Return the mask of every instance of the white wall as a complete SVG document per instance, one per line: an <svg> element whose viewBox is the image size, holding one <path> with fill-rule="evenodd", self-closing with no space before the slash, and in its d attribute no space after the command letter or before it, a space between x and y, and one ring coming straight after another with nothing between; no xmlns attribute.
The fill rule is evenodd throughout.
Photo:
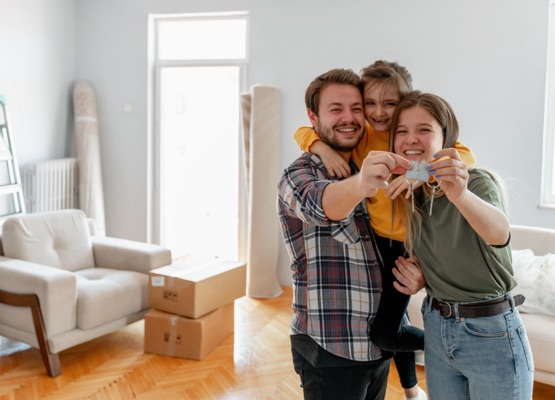
<svg viewBox="0 0 555 400"><path fill-rule="evenodd" d="M480 164L495 170L508 180L511 200L511 219L513 223L555 227L555 211L538 209L540 189L548 0L503 0L452 2L437 0L342 1L298 0L204 0L200 1L141 0L79 0L78 5L78 77L92 81L99 94L107 211L109 232L118 236L145 239L147 229L146 169L147 149L147 13L156 13L246 10L250 12L250 55L248 84L267 83L279 86L283 91L282 168L300 154L291 138L296 126L307 123L303 101L304 89L313 77L333 67L350 67L357 71L379 57L398 61L410 68L418 88L440 94L451 102L458 114L462 129L461 140L473 149ZM280 277L284 283L289 279L287 256L282 245L280 255ZM131 115L122 113L122 102L133 102L135 112ZM268 218L275 218L274 210L269 210Z"/></svg>
<svg viewBox="0 0 555 400"><path fill-rule="evenodd" d="M71 87L76 68L76 5L74 0L28 0L22 1L0 0L0 94L6 97L13 141L20 164L62 157L73 154L71 132L73 128L70 111L71 101Z"/></svg>
<svg viewBox="0 0 555 400"><path fill-rule="evenodd" d="M378 58L400 61L413 73L416 87L442 95L454 105L462 127L461 140L473 149L480 164L498 172L508 181L511 204L510 216L513 223L555 227L555 210L539 209L548 0L471 0L455 2L442 0L345 0L341 2L317 0L204 0L190 1L168 0L77 0L76 5L70 0L27 0L23 2L0 0L0 93L8 96L21 160L30 161L61 156L69 151L66 137L69 128L70 88L73 79L86 79L96 88L98 98L108 234L143 241L147 236L147 198L148 112L147 19L149 13L203 12L245 10L250 12L250 55L248 84L267 83L279 86L283 90L282 143L282 168L300 154L291 138L296 127L307 122L303 101L304 90L313 77L333 67L349 67L357 71ZM281 243L280 276L284 283L289 279L287 256ZM133 103L133 113L122 112L123 103ZM274 210L268 210L268 218L276 218ZM78 56L75 74L75 51ZM215 101L214 112L219 112Z"/></svg>

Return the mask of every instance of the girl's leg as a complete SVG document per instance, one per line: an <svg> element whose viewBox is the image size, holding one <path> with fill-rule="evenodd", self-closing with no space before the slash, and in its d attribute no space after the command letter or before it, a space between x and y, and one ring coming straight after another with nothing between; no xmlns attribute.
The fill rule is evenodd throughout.
<svg viewBox="0 0 555 400"><path fill-rule="evenodd" d="M422 330L402 323L405 316L410 297L397 291L392 284L395 280L392 270L395 260L400 256L405 255L404 245L398 241L393 241L387 238L376 236L377 245L384 264L382 271L382 293L380 302L376 317L373 323L371 336L374 343L375 343L383 349L394 352L422 350L424 347L424 334Z"/></svg>
<svg viewBox="0 0 555 400"><path fill-rule="evenodd" d="M395 353L393 358L395 363L396 368L398 372L401 384L404 389L409 389L414 387L418 384L418 380L416 375L415 366L415 357L414 352L401 352Z"/></svg>
<svg viewBox="0 0 555 400"><path fill-rule="evenodd" d="M394 262L399 256L405 255L403 243L396 241L391 241L387 238L376 236L377 245L384 264L382 271L382 294L377 314L372 326L372 331L371 335L373 342L385 350L396 352L394 359L400 378L401 384L404 389L415 388L418 382L416 374L414 350L422 350L424 346L424 334L422 330L402 323L406 314L406 310L410 297L399 292L394 288L393 283L395 279L392 273Z"/></svg>

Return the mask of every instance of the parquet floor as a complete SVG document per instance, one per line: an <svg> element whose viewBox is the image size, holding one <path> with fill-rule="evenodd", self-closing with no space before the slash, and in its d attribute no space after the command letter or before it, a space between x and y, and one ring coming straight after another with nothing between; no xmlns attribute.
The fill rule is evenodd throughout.
<svg viewBox="0 0 555 400"><path fill-rule="evenodd" d="M38 350L31 348L0 357L0 400L50 400L113 399L118 400L137 399L170 400L190 399L199 400L257 400L302 399L298 378L292 368L289 346L288 329L291 313L291 288L284 288L285 293L277 299L256 300L245 297L236 301L235 332L202 361L197 361L147 354L143 353L143 322L139 322L113 333L65 351L61 353L62 376L50 379L46 374ZM387 400L403 399L396 372L392 367L388 389ZM555 399L555 387L537 384L534 400ZM6 339L2 338L0 352L5 352ZM419 367L420 380L424 384L423 370Z"/></svg>

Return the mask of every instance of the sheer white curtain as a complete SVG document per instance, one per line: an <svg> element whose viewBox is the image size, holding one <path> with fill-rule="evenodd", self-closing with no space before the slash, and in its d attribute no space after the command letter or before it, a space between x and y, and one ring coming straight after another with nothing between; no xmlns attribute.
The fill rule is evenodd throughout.
<svg viewBox="0 0 555 400"><path fill-rule="evenodd" d="M268 298L279 296L282 292L277 276L278 256L278 247L280 238L279 221L276 210L277 185L280 174L279 168L281 119L281 96L279 88L258 84L251 87L251 91L241 95L243 150L243 178L248 198L246 216L247 226L243 233L246 238L246 247L240 249L241 259L247 259L247 295L251 297Z"/></svg>
<svg viewBox="0 0 555 400"><path fill-rule="evenodd" d="M88 217L94 219L96 232L99 236L105 233L105 217L99 139L97 109L95 91L89 83L80 80L75 86L73 94L75 121L76 149L79 172L79 208L83 210Z"/></svg>

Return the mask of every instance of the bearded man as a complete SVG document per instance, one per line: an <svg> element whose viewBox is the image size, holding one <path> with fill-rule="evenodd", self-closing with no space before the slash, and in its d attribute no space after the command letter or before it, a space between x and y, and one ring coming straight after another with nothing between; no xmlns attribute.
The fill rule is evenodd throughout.
<svg viewBox="0 0 555 400"><path fill-rule="evenodd" d="M351 177L340 180L331 176L317 155L304 153L285 170L279 182L277 204L283 236L291 261L293 295L293 315L290 332L294 368L300 377L305 399L385 399L390 353L383 352L371 340L371 326L379 305L381 288L380 266L365 201L379 190L385 188L391 172L397 167L411 169L409 160L388 152L365 160L359 172L350 155L365 133L364 107L360 77L351 70L335 69L316 77L305 91L305 101L309 119L320 138L348 162L351 167Z"/></svg>

